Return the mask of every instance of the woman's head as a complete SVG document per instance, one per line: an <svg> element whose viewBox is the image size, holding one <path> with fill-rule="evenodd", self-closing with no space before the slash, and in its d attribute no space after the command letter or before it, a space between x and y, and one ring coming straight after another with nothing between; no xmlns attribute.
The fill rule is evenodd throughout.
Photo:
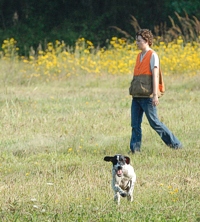
<svg viewBox="0 0 200 222"><path fill-rule="evenodd" d="M150 47L153 43L153 35L151 31L147 29L140 29L136 34L136 41L140 35L141 37L141 38L147 42Z"/></svg>

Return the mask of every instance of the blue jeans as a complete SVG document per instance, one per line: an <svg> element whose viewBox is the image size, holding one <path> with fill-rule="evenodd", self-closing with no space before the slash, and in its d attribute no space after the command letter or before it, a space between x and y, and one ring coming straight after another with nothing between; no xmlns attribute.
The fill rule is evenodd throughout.
<svg viewBox="0 0 200 222"><path fill-rule="evenodd" d="M134 98L132 99L131 112L131 121L132 133L130 143L130 148L132 152L139 151L140 151L142 138L142 131L141 126L143 115L144 112L146 116L150 125L158 134L166 145L172 148L177 149L182 147L181 143L173 134L163 123L159 121L157 114L157 110L156 106L153 106L152 102L152 98Z"/></svg>

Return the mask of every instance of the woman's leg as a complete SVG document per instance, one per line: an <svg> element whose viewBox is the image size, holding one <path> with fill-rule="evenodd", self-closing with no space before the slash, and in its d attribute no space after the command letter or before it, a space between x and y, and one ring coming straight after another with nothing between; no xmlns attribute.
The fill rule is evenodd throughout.
<svg viewBox="0 0 200 222"><path fill-rule="evenodd" d="M173 148L178 149L176 148L181 148L182 146L181 142L177 139L174 135L158 118L157 114L157 110L156 106L153 106L151 97L147 99L144 99L143 103L141 104L144 111L151 127L157 132L165 144L170 147Z"/></svg>
<svg viewBox="0 0 200 222"><path fill-rule="evenodd" d="M143 114L143 111L140 105L139 100L141 99L134 99L132 100L131 111L131 121L132 133L130 141L130 149L132 152L139 151L140 151L142 136L142 131L141 126Z"/></svg>

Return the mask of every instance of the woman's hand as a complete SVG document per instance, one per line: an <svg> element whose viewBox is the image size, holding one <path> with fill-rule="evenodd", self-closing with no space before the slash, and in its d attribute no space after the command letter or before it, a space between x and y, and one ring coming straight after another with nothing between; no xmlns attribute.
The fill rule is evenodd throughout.
<svg viewBox="0 0 200 222"><path fill-rule="evenodd" d="M153 97L152 102L153 106L157 106L159 103L158 95L154 94Z"/></svg>

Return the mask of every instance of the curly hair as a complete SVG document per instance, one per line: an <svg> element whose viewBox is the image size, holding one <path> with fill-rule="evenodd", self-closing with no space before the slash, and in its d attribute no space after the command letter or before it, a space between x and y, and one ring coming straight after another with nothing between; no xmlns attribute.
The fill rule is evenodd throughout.
<svg viewBox="0 0 200 222"><path fill-rule="evenodd" d="M153 35L151 31L147 29L140 29L136 34L136 38L139 36L143 37L141 38L148 42L148 43L150 47L153 43Z"/></svg>

